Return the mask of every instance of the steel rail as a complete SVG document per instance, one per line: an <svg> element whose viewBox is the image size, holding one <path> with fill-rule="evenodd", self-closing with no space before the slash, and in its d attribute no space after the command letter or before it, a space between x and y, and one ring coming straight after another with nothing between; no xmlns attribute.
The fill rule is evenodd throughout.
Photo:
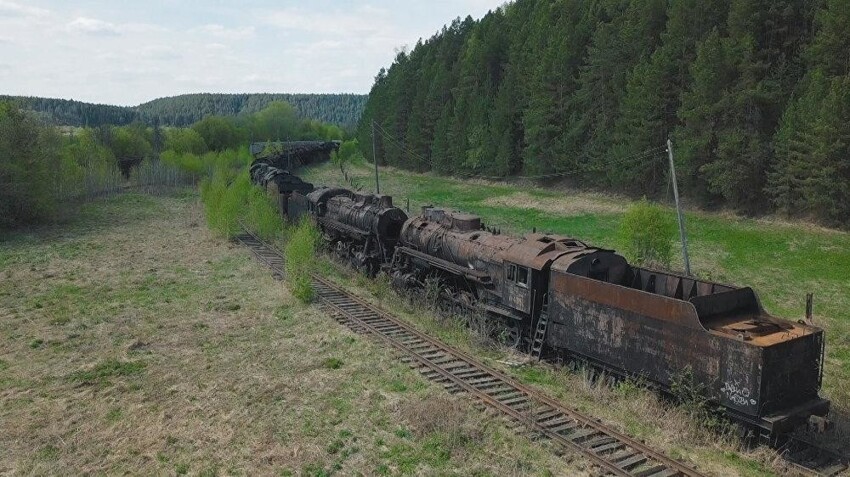
<svg viewBox="0 0 850 477"><path fill-rule="evenodd" d="M679 470L683 475L696 476L703 475L686 465L661 453L630 437L618 432L595 419L587 416L574 409L568 408L554 399L521 383L500 371L490 367L473 357L434 338L417 330L405 322L355 296L351 295L337 285L323 278L314 275L314 279L344 295L350 300L369 310L384 319L402 328L408 333L428 343L446 353L496 378L521 392L525 395L556 410L578 422L582 425L596 430L620 441L652 459L671 468ZM355 317L356 321L363 321Z"/></svg>
<svg viewBox="0 0 850 477"><path fill-rule="evenodd" d="M698 471L604 425L597 420L565 407L555 400L482 363L478 360L414 328L409 324L356 296L323 277L313 275L314 284L323 303L354 330L367 332L418 363L420 372L430 379L464 392L529 429L534 434L546 437L563 448L581 454L608 474L627 476L702 476ZM283 257L273 248L251 233L237 238L249 247L260 260L279 274L283 275Z"/></svg>
<svg viewBox="0 0 850 477"><path fill-rule="evenodd" d="M449 362L466 362L464 369L475 369L491 376L519 392L529 400L536 400L578 423L579 427L592 429L596 433L612 438L665 468L648 475L662 474L665 470L676 471L672 475L701 476L696 470L602 424L596 420L564 406L549 397L518 382L512 378L482 363L476 359L429 336L415 329L386 312L350 294L337 285L322 277L314 276L314 280L331 290L341 297L366 309L386 323L391 323L404 331L408 335L427 343L453 359ZM641 475L631 473L593 451L578 444L566 436L555 432L516 410L470 384L466 381L429 360L397 339L375 328L373 324L369 323L326 298L320 290L319 297L333 308L397 349L413 357L486 404L499 410L563 446L583 454L596 464L615 475Z"/></svg>
<svg viewBox="0 0 850 477"><path fill-rule="evenodd" d="M580 453L609 473L616 475L659 476L702 476L698 471L647 446L643 443L604 425L599 421L567 407L554 399L519 382L510 376L483 363L469 355L421 332L406 322L352 294L329 280L314 274L312 278L320 290L319 297L344 323L356 331L368 332L420 364L418 370L429 379L442 383L447 388L466 392L484 404L495 409L536 434L547 437L564 448ZM781 457L793 468L808 475L833 476L848 468L846 457L799 438L790 438L789 444L778 449ZM275 278L284 278L285 259L277 249L243 227L247 231L235 239L251 250L257 259L273 270ZM570 432L579 429L580 437L601 435L610 440L608 444L584 447L573 439L575 435L559 433L568 426ZM658 465L635 472L626 469L621 465L627 461L633 463L639 460L639 464L631 470L640 469L649 462ZM528 412L510 406L529 404ZM535 404L542 404L538 409L550 409L535 415ZM488 384L487 388L476 387L476 383ZM345 308L352 306L359 308L356 312ZM443 365L462 362L448 368ZM487 389L499 391L488 394ZM576 425L567 426L571 420ZM601 454L612 449L613 453ZM615 457L614 461L605 459Z"/></svg>

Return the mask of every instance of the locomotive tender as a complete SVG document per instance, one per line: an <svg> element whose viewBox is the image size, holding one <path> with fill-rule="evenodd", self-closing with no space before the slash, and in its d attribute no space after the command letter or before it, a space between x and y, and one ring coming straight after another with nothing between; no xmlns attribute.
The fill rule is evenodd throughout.
<svg viewBox="0 0 850 477"><path fill-rule="evenodd" d="M731 417L770 436L780 435L807 421L812 416L826 416L831 403L819 397L825 341L823 330L809 324L774 318L764 310L752 288L726 285L630 265L623 256L565 236L535 233L520 237L504 235L486 228L479 217L432 207L423 207L421 215L409 218L386 196L360 194L341 188L321 188L306 192L290 190L280 212L292 222L306 216L316 221L328 246L369 275L384 269L400 287L424 287L430 279L439 283L442 305L455 311L479 311L466 314L471 321L483 311L486 319L498 322L509 345L530 349L532 353L582 360L620 377L637 377L662 390L670 390L674 379L686 370L704 387L706 396L723 407Z"/></svg>

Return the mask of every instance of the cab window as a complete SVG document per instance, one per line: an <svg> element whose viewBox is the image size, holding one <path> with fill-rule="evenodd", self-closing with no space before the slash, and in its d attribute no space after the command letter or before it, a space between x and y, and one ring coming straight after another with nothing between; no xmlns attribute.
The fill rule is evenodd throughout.
<svg viewBox="0 0 850 477"><path fill-rule="evenodd" d="M528 287L529 281L529 272L528 268L522 267L518 267L517 272L517 284L522 287Z"/></svg>
<svg viewBox="0 0 850 477"><path fill-rule="evenodd" d="M516 278L516 272L517 268L516 265L510 264L507 267L507 280L510 281L514 281Z"/></svg>

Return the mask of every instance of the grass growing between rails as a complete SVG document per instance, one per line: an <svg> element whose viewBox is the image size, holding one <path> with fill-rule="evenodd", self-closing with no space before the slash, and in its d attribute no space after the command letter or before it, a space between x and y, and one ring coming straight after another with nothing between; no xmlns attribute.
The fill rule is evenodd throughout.
<svg viewBox="0 0 850 477"><path fill-rule="evenodd" d="M694 211L686 213L692 271L699 276L718 281L754 287L767 311L795 321L804 315L805 292L815 292L815 322L826 329L827 341L823 394L833 402L834 416L845 429L850 411L850 280L847 272L850 268L850 234L804 224L742 218L730 215ZM619 197L564 190L552 190L524 185L458 180L426 174L417 174L390 168L381 168L381 192L393 195L395 204L404 207L409 199L413 215L423 205L431 204L478 214L482 216L487 224L511 233L526 233L533 229L569 235L598 246L622 249L618 233L625 212L632 201ZM300 176L318 185L345 185L337 166L327 164L301 171ZM348 175L367 190L373 190L374 172L370 164L355 161L347 166ZM683 269L678 240L674 245L671 267L679 270ZM667 214L675 220L675 210L666 206Z"/></svg>
<svg viewBox="0 0 850 477"><path fill-rule="evenodd" d="M203 211L196 192L186 190L173 195L122 194L86 204L74 222L7 234L0 243L0 473L14 475L99 474L186 475L582 475L588 472L580 463L568 464L540 445L510 433L497 421L471 408L466 400L449 396L397 361L389 352L337 325L318 309L302 304L244 249L216 236L203 225Z"/></svg>

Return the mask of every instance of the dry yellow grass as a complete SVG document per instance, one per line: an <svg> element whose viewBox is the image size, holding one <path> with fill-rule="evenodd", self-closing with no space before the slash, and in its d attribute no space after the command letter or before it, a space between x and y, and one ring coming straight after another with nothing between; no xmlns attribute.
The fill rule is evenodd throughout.
<svg viewBox="0 0 850 477"><path fill-rule="evenodd" d="M300 305L246 250L209 235L194 195L152 197L128 193L93 204L73 223L0 237L0 474L23 475L93 474L292 475L579 475L586 471L583 461L566 462L541 445L511 433L498 421L428 383L373 342L349 332L314 307Z"/></svg>
<svg viewBox="0 0 850 477"><path fill-rule="evenodd" d="M558 215L565 216L592 214L623 213L627 205L623 202L618 203L610 200L602 200L602 197L595 197L587 193L581 196L558 198L539 198L525 192L515 192L510 194L492 197L481 201L481 205L522 209L531 209Z"/></svg>

